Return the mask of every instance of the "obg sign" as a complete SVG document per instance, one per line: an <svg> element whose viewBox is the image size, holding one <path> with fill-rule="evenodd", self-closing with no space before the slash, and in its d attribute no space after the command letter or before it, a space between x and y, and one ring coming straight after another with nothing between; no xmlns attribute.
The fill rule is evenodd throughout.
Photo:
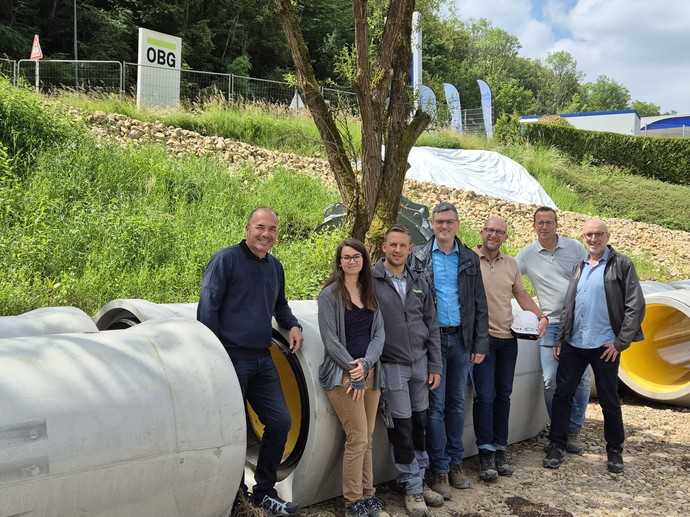
<svg viewBox="0 0 690 517"><path fill-rule="evenodd" d="M180 38L139 27L138 65L137 82L137 106L175 107L179 102L181 53L182 42Z"/></svg>

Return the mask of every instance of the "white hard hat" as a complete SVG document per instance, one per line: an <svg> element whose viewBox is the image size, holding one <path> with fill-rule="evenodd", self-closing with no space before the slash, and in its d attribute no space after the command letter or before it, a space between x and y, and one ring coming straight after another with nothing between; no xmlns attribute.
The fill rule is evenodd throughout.
<svg viewBox="0 0 690 517"><path fill-rule="evenodd" d="M532 311L518 311L514 316L511 327L511 331L515 337L522 339L533 340L537 340L539 337L538 324L538 318Z"/></svg>

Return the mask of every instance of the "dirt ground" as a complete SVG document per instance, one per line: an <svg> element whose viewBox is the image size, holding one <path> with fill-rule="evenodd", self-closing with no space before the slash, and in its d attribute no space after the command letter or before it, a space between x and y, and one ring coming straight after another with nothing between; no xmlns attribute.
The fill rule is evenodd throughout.
<svg viewBox="0 0 690 517"><path fill-rule="evenodd" d="M544 439L539 437L511 445L509 451L515 471L513 477L503 477L491 485L478 480L478 462L476 457L466 459L465 472L474 483L470 490L452 490L452 500L432 511L435 517L515 516L524 517L611 516L690 516L690 409L650 404L627 392L623 397L623 414L626 431L624 456L625 473L617 475L608 473L605 466L606 457L603 438L603 419L601 410L596 401L590 402L583 434L586 450L582 456L569 455L559 470L551 470L542 468ZM302 514L323 517L342 517L343 500L338 498L305 509ZM377 493L385 502L387 511L393 516L406 516L401 496L387 486L380 486Z"/></svg>

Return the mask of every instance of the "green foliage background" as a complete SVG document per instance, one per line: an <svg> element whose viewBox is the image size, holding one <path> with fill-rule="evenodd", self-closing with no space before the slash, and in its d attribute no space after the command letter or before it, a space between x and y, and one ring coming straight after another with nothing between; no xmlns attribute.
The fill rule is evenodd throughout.
<svg viewBox="0 0 690 517"><path fill-rule="evenodd" d="M484 79L493 89L494 113L556 113L565 111L612 110L633 107L651 115L659 113L659 106L651 102L632 101L626 86L604 75L586 84L574 58L567 51L558 51L535 60L520 55L521 44L518 38L484 20L464 20L448 14L456 12L453 0L417 0L416 8L422 15L424 82L434 89L439 99L443 99L442 82L453 83L461 93L464 108L479 107L480 97L476 79ZM219 0L212 2L196 0L122 0L117 2L102 0L80 0L77 7L79 59L136 62L137 26L180 36L183 40L182 67L187 68L281 80L294 68L272 0ZM12 1L0 3L0 34L0 55L15 59L27 57L34 34L40 34L45 59L73 59L73 2L32 0ZM339 65L352 49L354 38L354 23L351 0L296 0L306 43L309 48L317 78L325 84L350 88L352 75ZM379 34L388 0L370 0L370 19L373 35Z"/></svg>
<svg viewBox="0 0 690 517"><path fill-rule="evenodd" d="M532 123L525 124L523 130L525 138L532 143L556 147L578 161L586 159L595 164L603 164L624 167L635 174L679 184L690 185L690 140L677 138L654 138L638 136L629 136L613 133L588 131L565 127L561 127L551 124Z"/></svg>

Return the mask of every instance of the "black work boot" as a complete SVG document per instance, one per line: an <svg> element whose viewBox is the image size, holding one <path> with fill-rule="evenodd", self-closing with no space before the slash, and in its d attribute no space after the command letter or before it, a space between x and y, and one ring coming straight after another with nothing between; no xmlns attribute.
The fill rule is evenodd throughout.
<svg viewBox="0 0 690 517"><path fill-rule="evenodd" d="M481 480L487 482L491 482L496 481L498 477L498 473L496 469L495 458L494 452L490 451L480 451L479 459L480 461L480 469L479 476Z"/></svg>
<svg viewBox="0 0 690 517"><path fill-rule="evenodd" d="M543 467L553 469L558 469L563 462L565 454L565 451L556 445L552 443L549 447L546 456L543 461Z"/></svg>
<svg viewBox="0 0 690 517"><path fill-rule="evenodd" d="M624 472L624 464L623 459L621 453L617 452L612 452L608 451L607 454L607 469L609 472L618 474Z"/></svg>
<svg viewBox="0 0 690 517"><path fill-rule="evenodd" d="M513 467L509 463L507 459L507 455L505 450L497 450L495 453L495 464L497 472L501 476L512 476L513 472Z"/></svg>

